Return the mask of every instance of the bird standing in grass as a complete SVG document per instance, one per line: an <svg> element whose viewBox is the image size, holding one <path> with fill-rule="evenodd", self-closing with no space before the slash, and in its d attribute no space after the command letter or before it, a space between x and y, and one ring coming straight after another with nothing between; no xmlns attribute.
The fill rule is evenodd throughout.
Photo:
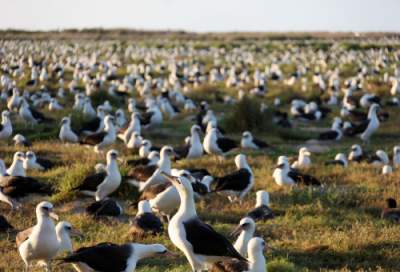
<svg viewBox="0 0 400 272"><path fill-rule="evenodd" d="M178 212L174 215L169 224L168 229L169 236L173 244L181 250L185 255L190 264L192 272L199 272L205 269L209 269L214 263L226 260L235 259L248 262L244 257L239 254L233 246L224 236L217 232L209 225L201 221L197 216L194 200L194 193L190 181L183 177L178 178L162 173L177 189L181 199L181 203Z"/></svg>

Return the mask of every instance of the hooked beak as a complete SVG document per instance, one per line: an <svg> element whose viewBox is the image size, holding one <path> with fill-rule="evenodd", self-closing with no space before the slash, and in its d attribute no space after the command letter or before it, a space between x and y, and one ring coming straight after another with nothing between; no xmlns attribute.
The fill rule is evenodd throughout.
<svg viewBox="0 0 400 272"><path fill-rule="evenodd" d="M52 211L50 212L49 213L49 217L54 219L54 220L58 221L59 219L58 215Z"/></svg>
<svg viewBox="0 0 400 272"><path fill-rule="evenodd" d="M307 151L304 153L304 155L309 156L311 156L311 153Z"/></svg>
<svg viewBox="0 0 400 272"><path fill-rule="evenodd" d="M242 225L238 225L230 234L231 237L235 237L239 235L242 231L243 230L243 226Z"/></svg>

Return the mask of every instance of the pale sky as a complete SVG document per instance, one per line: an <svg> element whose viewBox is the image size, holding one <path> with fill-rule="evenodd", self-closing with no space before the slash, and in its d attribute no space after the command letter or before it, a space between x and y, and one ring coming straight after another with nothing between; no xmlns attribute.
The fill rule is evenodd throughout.
<svg viewBox="0 0 400 272"><path fill-rule="evenodd" d="M109 28L122 27L140 29L203 31L354 31L400 31L400 0L0 0L0 29L13 28L35 30L42 30L72 28L98 27Z"/></svg>

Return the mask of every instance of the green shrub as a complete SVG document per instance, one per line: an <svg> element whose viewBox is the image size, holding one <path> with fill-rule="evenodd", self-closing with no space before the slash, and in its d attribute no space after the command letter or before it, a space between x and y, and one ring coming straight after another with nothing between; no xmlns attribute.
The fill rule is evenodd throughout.
<svg viewBox="0 0 400 272"><path fill-rule="evenodd" d="M223 121L223 127L232 132L255 131L263 132L268 131L273 127L272 116L272 112L268 110L264 112L260 112L260 102L253 98L244 97L244 98L235 105L234 105L231 113L227 115Z"/></svg>

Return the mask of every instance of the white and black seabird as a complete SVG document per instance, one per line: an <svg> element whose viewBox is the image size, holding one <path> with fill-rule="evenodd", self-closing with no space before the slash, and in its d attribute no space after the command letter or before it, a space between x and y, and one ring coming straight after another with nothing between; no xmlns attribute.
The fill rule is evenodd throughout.
<svg viewBox="0 0 400 272"><path fill-rule="evenodd" d="M161 174L161 172L170 173L171 171L171 162L170 158L174 153L173 148L169 146L164 146L161 150L160 155L160 159L157 165L144 166L140 166L136 167L129 172L125 178L127 182L139 188L139 191L143 191L150 186L166 182L166 180Z"/></svg>
<svg viewBox="0 0 400 272"><path fill-rule="evenodd" d="M68 117L64 117L61 121L61 126L59 134L59 139L64 143L78 143L79 139L76 133L72 130L71 125L71 117L67 116Z"/></svg>
<svg viewBox="0 0 400 272"><path fill-rule="evenodd" d="M28 140L21 134L16 134L16 136L15 134L13 138L14 144L15 146L30 147L32 146L32 143Z"/></svg>
<svg viewBox="0 0 400 272"><path fill-rule="evenodd" d="M348 160L354 162L360 162L366 160L366 157L360 145L356 144L351 146L351 151L348 156Z"/></svg>
<svg viewBox="0 0 400 272"><path fill-rule="evenodd" d="M140 166L152 166L157 165L160 159L160 155L159 152L155 151L151 151L147 157L146 158L142 158L129 160L126 162L129 166L137 167Z"/></svg>
<svg viewBox="0 0 400 272"><path fill-rule="evenodd" d="M249 242L251 238L253 238L256 228L256 224L254 220L249 217L245 217L240 220L240 221L238 225L231 234L233 236L238 236L238 237L234 244L235 249L243 256L247 256L247 250L248 242Z"/></svg>
<svg viewBox="0 0 400 272"><path fill-rule="evenodd" d="M37 170L41 171L51 169L53 166L54 168L54 163L47 159L42 158L38 158L34 152L32 151L28 151L25 155L25 159L23 165L24 169L27 170Z"/></svg>
<svg viewBox="0 0 400 272"><path fill-rule="evenodd" d="M32 261L40 261L44 263L49 271L51 266L50 262L57 254L60 247L60 243L57 236L55 226L51 218L58 220L58 216L53 213L53 206L51 203L43 201L37 205L36 210L37 223L34 227L18 233L16 240L19 253L25 264L26 271L28 272Z"/></svg>
<svg viewBox="0 0 400 272"><path fill-rule="evenodd" d="M26 176L26 172L23 166L25 158L25 154L23 152L17 151L19 152L14 153L13 157L13 161L10 167L6 170L7 175L12 176L17 176L24 177Z"/></svg>
<svg viewBox="0 0 400 272"><path fill-rule="evenodd" d="M311 157L310 159L311 153L306 146L299 149L298 159L290 166L293 168L297 169L302 168L306 168L311 166Z"/></svg>
<svg viewBox="0 0 400 272"><path fill-rule="evenodd" d="M281 186L287 185L291 185L290 186L303 184L304 185L321 186L321 184L319 180L318 180L314 177L310 175L304 174L292 168L290 168L288 161L284 159L280 158L278 161L278 166L277 164L276 168L273 173L273 177L276 183Z"/></svg>
<svg viewBox="0 0 400 272"><path fill-rule="evenodd" d="M223 156L227 153L233 149L238 147L238 144L233 140L229 138L223 137L218 137L218 132L216 128L211 128L206 134L203 143L204 150L209 154L214 154L219 156Z"/></svg>
<svg viewBox="0 0 400 272"><path fill-rule="evenodd" d="M174 148L174 150L177 154L179 158L182 158L193 159L201 157L203 154L203 148L200 137L201 129L198 125L193 125L191 128L191 134L188 143L184 146L180 148Z"/></svg>
<svg viewBox="0 0 400 272"><path fill-rule="evenodd" d="M263 221L267 220L272 219L276 216L275 215L271 208L269 206L269 193L265 191L259 190L261 191L257 191L256 196L256 203L255 208L248 212L246 216L251 218L255 221Z"/></svg>
<svg viewBox="0 0 400 272"><path fill-rule="evenodd" d="M83 124L79 132L79 134L89 135L90 134L102 132L104 128L105 123L104 125L105 112L104 107L100 105L100 106L97 107L97 117L94 118L84 123Z"/></svg>
<svg viewBox="0 0 400 272"><path fill-rule="evenodd" d="M6 110L2 112L2 120L0 126L0 140L8 139L12 134L13 131L10 116L10 112Z"/></svg>
<svg viewBox="0 0 400 272"><path fill-rule="evenodd" d="M116 139L116 130L113 123L114 118L112 116L108 115L107 115L104 120L105 125L104 130L104 131L86 136L79 142L81 143L79 144L95 146L94 147L95 152L98 152L108 146L114 143Z"/></svg>
<svg viewBox="0 0 400 272"><path fill-rule="evenodd" d="M171 220L168 227L169 236L173 244L181 250L185 255L190 264L192 272L198 272L207 269L217 262L233 259L247 261L244 257L240 255L229 241L222 235L217 232L209 225L201 221L197 216L194 199L194 193L189 180L183 177L178 178L163 174L175 187L178 191L181 201L180 207L178 211Z"/></svg>
<svg viewBox="0 0 400 272"><path fill-rule="evenodd" d="M246 160L246 156L242 154L238 154L235 158L235 162L237 170L227 175L222 177L218 177L214 178L212 185L213 189L211 190L214 192L219 192L228 195L228 197L231 202L235 200L242 200L244 196L248 193L253 186L254 182L254 176L252 171Z"/></svg>
<svg viewBox="0 0 400 272"><path fill-rule="evenodd" d="M109 243L101 243L94 246L81 248L68 256L60 259L62 262L69 263L73 263L79 266L83 272L101 271L108 272L115 271L134 272L136 269L137 262L145 258L160 256L169 256L173 255L161 244L149 244L149 245L134 243L120 245Z"/></svg>
<svg viewBox="0 0 400 272"><path fill-rule="evenodd" d="M157 216L152 213L151 206L147 200L141 200L138 204L138 211L134 219L131 221L130 234L141 237L148 234L155 235L163 233L163 225L161 221Z"/></svg>
<svg viewBox="0 0 400 272"><path fill-rule="evenodd" d="M253 136L250 131L245 131L244 133L243 131L241 142L241 147L247 149L261 149L268 148L269 146L266 142L259 139L253 137Z"/></svg>
<svg viewBox="0 0 400 272"><path fill-rule="evenodd" d="M339 165L345 167L349 166L348 165L348 161L345 154L343 153L339 153L335 156L334 160L329 161L325 162L325 165Z"/></svg>
<svg viewBox="0 0 400 272"><path fill-rule="evenodd" d="M107 152L107 164L105 170L95 174L87 176L79 186L73 188L73 190L77 190L86 195L95 197L96 201L100 201L107 197L118 189L120 185L121 181L121 177L117 162L118 154L117 150L111 150Z"/></svg>
<svg viewBox="0 0 400 272"><path fill-rule="evenodd" d="M97 201L93 201L95 202L89 204L85 209L86 212L91 215L95 217L106 216L111 216L115 217L119 216L123 214L123 209L121 205L116 201L112 199L108 198Z"/></svg>
<svg viewBox="0 0 400 272"><path fill-rule="evenodd" d="M385 151L381 150L377 150L374 155L369 156L369 157L367 160L368 163L378 166L384 165L388 165L390 162L389 157Z"/></svg>

